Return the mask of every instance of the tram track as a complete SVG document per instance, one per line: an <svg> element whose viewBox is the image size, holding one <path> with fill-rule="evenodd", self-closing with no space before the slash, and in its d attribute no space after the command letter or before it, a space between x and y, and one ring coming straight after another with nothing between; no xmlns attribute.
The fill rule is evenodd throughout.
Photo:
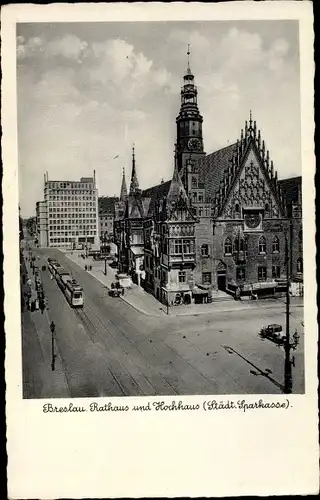
<svg viewBox="0 0 320 500"><path fill-rule="evenodd" d="M112 310L111 305L107 304L108 310L108 318L100 318L100 310L87 293L86 286L82 279L84 274L76 266L72 266L66 257L63 259L59 259L64 261L63 266L76 278L78 282L82 284L84 296L84 308L76 313L83 324L90 340L93 344L99 342L105 346L108 351L114 350L114 345L122 351L122 355L128 360L128 364L132 364L132 358L130 354L135 352L142 360L142 364L134 363L135 368L151 387L156 395L156 391L153 384L149 379L141 365L145 366L149 370L156 370L144 353L130 337L127 333L131 331L133 326L121 312ZM170 389L170 394L174 395L180 393L177 389L167 377L157 369L156 371L157 375ZM145 393L122 363L118 360L122 367L124 372L130 377L134 386L144 395ZM152 343L152 347L161 355L161 351L157 348L156 343ZM123 341L128 344L127 348L123 346ZM176 356L177 353L170 349ZM94 280L96 278L89 276Z"/></svg>

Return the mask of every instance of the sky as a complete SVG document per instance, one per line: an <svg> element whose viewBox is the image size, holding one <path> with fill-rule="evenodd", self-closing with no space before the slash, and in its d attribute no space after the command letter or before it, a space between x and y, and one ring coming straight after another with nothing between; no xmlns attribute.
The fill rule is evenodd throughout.
<svg viewBox="0 0 320 500"><path fill-rule="evenodd" d="M17 24L17 81L19 184L21 215L27 217L35 214L35 203L43 198L43 175L47 171L51 180L80 180L80 176L92 176L95 169L99 196L119 195L123 168L125 168L127 185L130 181L132 144L135 143L137 176L142 189L169 179L173 171L173 154L176 135L176 119L180 105L180 90L187 65L187 45L190 44L190 62L198 89L198 105L204 119L203 130L205 152L209 153L237 141L251 110L280 178L301 175L299 37L297 21L198 21L194 22L135 22L47 23Z"/></svg>

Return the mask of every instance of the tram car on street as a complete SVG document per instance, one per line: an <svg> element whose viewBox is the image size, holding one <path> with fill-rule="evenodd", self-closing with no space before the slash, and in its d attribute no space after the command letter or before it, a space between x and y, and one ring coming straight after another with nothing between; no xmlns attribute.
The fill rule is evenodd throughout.
<svg viewBox="0 0 320 500"><path fill-rule="evenodd" d="M61 266L60 265L57 260L51 259L49 258L47 262L48 262L48 269L53 276L55 276L57 267Z"/></svg>
<svg viewBox="0 0 320 500"><path fill-rule="evenodd" d="M72 281L72 278L69 272L65 270L61 267L57 267L59 268L56 268L56 275L55 275L57 283L62 290L63 292L65 288L68 281Z"/></svg>
<svg viewBox="0 0 320 500"><path fill-rule="evenodd" d="M64 291L67 300L70 305L70 306L75 308L77 307L82 308L84 304L83 294L83 290L81 286L74 280L67 282Z"/></svg>

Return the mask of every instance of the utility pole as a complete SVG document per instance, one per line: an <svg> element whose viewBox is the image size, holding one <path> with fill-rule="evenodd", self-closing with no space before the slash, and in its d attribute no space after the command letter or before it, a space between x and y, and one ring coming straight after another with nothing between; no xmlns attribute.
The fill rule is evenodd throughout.
<svg viewBox="0 0 320 500"><path fill-rule="evenodd" d="M292 394L292 362L290 356L291 349L290 336L290 295L289 290L290 280L289 269L290 267L289 258L288 239L286 234L285 239L285 250L286 272L287 276L286 277L286 314L286 327L285 344L284 348L285 352L284 375L284 393L288 394Z"/></svg>

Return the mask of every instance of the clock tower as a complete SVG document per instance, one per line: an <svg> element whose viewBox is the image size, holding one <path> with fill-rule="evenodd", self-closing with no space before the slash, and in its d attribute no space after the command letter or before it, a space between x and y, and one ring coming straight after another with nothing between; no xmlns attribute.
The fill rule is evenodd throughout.
<svg viewBox="0 0 320 500"><path fill-rule="evenodd" d="M202 127L203 118L199 111L197 101L197 88L194 82L194 76L190 68L190 51L188 46L188 60L187 71L183 78L183 85L181 89L181 104L180 111L176 119L177 129L177 157L179 172L184 185L188 190L188 165L191 160L194 165L197 160L205 155L203 148Z"/></svg>

